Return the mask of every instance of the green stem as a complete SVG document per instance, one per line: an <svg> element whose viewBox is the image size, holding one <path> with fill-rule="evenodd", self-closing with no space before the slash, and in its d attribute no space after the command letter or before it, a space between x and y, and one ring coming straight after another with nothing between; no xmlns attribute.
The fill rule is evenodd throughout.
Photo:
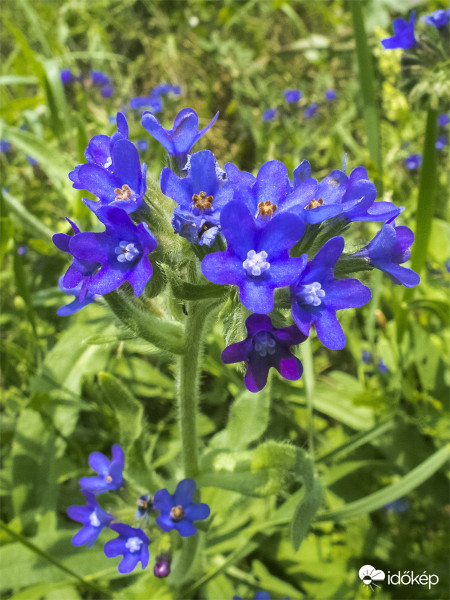
<svg viewBox="0 0 450 600"><path fill-rule="evenodd" d="M314 457L314 417L313 413L314 407L314 377L313 356L310 337L301 345L302 351L302 356L304 371L304 380L307 404L308 428L308 449L312 459Z"/></svg>
<svg viewBox="0 0 450 600"><path fill-rule="evenodd" d="M217 301L211 302L192 302L187 303L187 316L185 326L185 338L186 342L184 354L178 360L178 387L179 421L185 477L194 478L199 474L198 461L196 425L196 419L198 408L199 391L202 368L203 342L203 334L207 320L208 311L218 304Z"/></svg>
<svg viewBox="0 0 450 600"><path fill-rule="evenodd" d="M423 161L421 171L416 215L415 236L415 241L412 247L411 268L420 274L424 267L426 262L435 206L436 186L437 181L436 170L436 150L435 146L437 134L437 122L438 114L436 110L429 108L427 116L425 138L423 152ZM397 319L397 333L398 343L402 340L406 328L409 312L409 304L414 294L415 288L409 288L404 291L403 301L399 308Z"/></svg>

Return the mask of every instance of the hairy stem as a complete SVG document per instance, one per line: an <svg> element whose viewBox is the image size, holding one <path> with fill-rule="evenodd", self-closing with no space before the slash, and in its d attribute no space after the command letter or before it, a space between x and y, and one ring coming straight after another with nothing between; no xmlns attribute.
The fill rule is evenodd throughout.
<svg viewBox="0 0 450 600"><path fill-rule="evenodd" d="M179 421L182 449L184 472L186 477L195 478L199 473L198 462L196 424L196 418L198 407L200 380L202 368L203 342L203 335L208 318L208 314L218 303L217 301L211 302L192 302L187 303L187 317L185 327L185 351L178 361L178 387Z"/></svg>

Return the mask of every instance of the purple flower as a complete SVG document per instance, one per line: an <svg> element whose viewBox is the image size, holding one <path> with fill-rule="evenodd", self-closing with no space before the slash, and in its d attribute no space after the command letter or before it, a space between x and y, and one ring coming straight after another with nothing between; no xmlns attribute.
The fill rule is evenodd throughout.
<svg viewBox="0 0 450 600"><path fill-rule="evenodd" d="M444 113L438 116L438 126L441 127L445 127L449 122L450 124L450 118L448 114L449 113Z"/></svg>
<svg viewBox="0 0 450 600"><path fill-rule="evenodd" d="M306 336L301 333L295 325L279 329L274 328L270 317L266 315L253 314L245 321L248 334L245 340L229 345L222 353L222 361L226 364L241 362L247 362L247 368L244 381L248 391L255 392L262 390L266 384L270 367L274 367L286 380L297 380L301 377L303 369L300 360L291 353L289 348L306 340Z"/></svg>
<svg viewBox="0 0 450 600"><path fill-rule="evenodd" d="M277 108L269 108L265 110L263 114L262 119L264 122L273 120L275 117L277 113Z"/></svg>
<svg viewBox="0 0 450 600"><path fill-rule="evenodd" d="M184 108L177 115L171 130L164 129L156 117L151 112L144 112L142 118L142 126L158 141L159 141L169 154L174 156L181 157L187 154L198 140L210 129L215 122L218 116L218 111L211 121L205 128L198 130L199 119L197 114L192 108Z"/></svg>
<svg viewBox="0 0 450 600"><path fill-rule="evenodd" d="M441 136L436 140L435 146L437 150L441 150L448 144L447 135L445 134Z"/></svg>
<svg viewBox="0 0 450 600"><path fill-rule="evenodd" d="M362 361L366 364L370 364L372 361L372 353L366 350L363 350L362 353Z"/></svg>
<svg viewBox="0 0 450 600"><path fill-rule="evenodd" d="M93 494L98 494L119 488L122 484L122 473L124 465L124 452L119 444L112 445L112 459L110 462L104 454L98 452L94 452L89 455L89 466L99 474L93 477L84 477L79 480L83 493L87 491Z"/></svg>
<svg viewBox="0 0 450 600"><path fill-rule="evenodd" d="M415 9L411 13L409 21L407 22L402 18L395 19L393 23L394 35L381 41L382 44L385 49L395 49L399 48L404 49L408 49L417 45L414 34L414 29L416 18Z"/></svg>
<svg viewBox="0 0 450 600"><path fill-rule="evenodd" d="M362 167L358 167L353 170L349 177L342 171L338 170L333 171L318 184L315 179L311 179L311 168L309 162L305 160L294 170L294 188L302 186L302 214L305 221L311 224L321 223L327 219L338 216L349 221L385 221L395 218L404 209L389 202L383 201L375 202L377 191L374 185L369 179L366 169Z"/></svg>
<svg viewBox="0 0 450 600"><path fill-rule="evenodd" d="M66 316L75 312L91 302L94 295L88 292L88 285L93 274L97 271L100 266L99 262L88 260L79 260L74 257L72 263L69 267L66 273L60 280L60 289L66 293L72 293L77 298L74 302L58 309L57 314L61 316ZM52 241L58 249L64 252L71 254L69 246L72 236L61 233L53 236ZM75 223L66 218L74 231L75 235L81 232ZM85 302L88 297L92 299Z"/></svg>
<svg viewBox="0 0 450 600"><path fill-rule="evenodd" d="M61 276L58 283L59 287L63 292L74 296L75 298L72 302L61 307L57 311L57 316L68 316L77 312L89 304L94 303L96 298L100 297L87 291L83 300L80 300L80 297L82 286L81 282L73 288L68 288L64 286L64 276Z"/></svg>
<svg viewBox="0 0 450 600"><path fill-rule="evenodd" d="M319 106L317 102L314 102L307 107L304 112L304 118L307 119L311 118L316 114L318 107Z"/></svg>
<svg viewBox="0 0 450 600"><path fill-rule="evenodd" d="M171 559L170 555L166 554L162 554L156 558L156 562L154 568L154 575L159 578L165 578L170 574L171 570Z"/></svg>
<svg viewBox="0 0 450 600"><path fill-rule="evenodd" d="M75 235L69 242L70 253L79 260L99 262L101 266L100 270L91 277L88 283L88 288L91 293L103 295L116 289L126 281L130 282L136 296L141 295L152 275L152 266L147 255L156 248L157 244L146 223L142 222L136 226L124 210L113 207L105 207L98 210L97 215L99 219L105 226L105 231L101 233L86 232Z"/></svg>
<svg viewBox="0 0 450 600"><path fill-rule="evenodd" d="M371 297L370 289L355 279L347 279L337 280L334 276L334 267L344 248L344 239L339 236L331 239L321 248L312 261L309 262L297 281L291 286L292 314L296 325L305 336L309 336L310 326L314 323L318 337L325 346L334 350L341 350L345 345L345 337L336 315L336 310L347 308L357 308L367 303Z"/></svg>
<svg viewBox="0 0 450 600"><path fill-rule="evenodd" d="M409 156L404 160L404 162L406 167L410 170L414 170L418 169L422 162L422 155L420 154L413 154Z"/></svg>
<svg viewBox="0 0 450 600"><path fill-rule="evenodd" d="M11 143L6 140L1 139L0 142L0 152L2 153L6 153L10 150L11 146Z"/></svg>
<svg viewBox="0 0 450 600"><path fill-rule="evenodd" d="M60 74L63 85L69 84L74 78L72 73L70 69L61 69Z"/></svg>
<svg viewBox="0 0 450 600"><path fill-rule="evenodd" d="M93 85L99 87L106 86L111 84L111 81L109 77L104 73L100 71L91 70L90 73Z"/></svg>
<svg viewBox="0 0 450 600"><path fill-rule="evenodd" d="M26 254L28 249L27 246L19 246L17 250L18 254L22 256Z"/></svg>
<svg viewBox="0 0 450 600"><path fill-rule="evenodd" d="M395 227L395 223L385 224L368 245L358 252L353 255L356 256L366 257L374 267L385 272L395 284L404 285L410 288L416 286L420 281L419 275L411 269L399 265L410 259L410 247L414 240L414 234L408 227L404 226Z"/></svg>
<svg viewBox="0 0 450 600"><path fill-rule="evenodd" d="M118 538L108 541L104 547L104 553L108 558L123 555L123 558L120 563L118 569L120 573L131 573L140 561L143 569L147 567L149 560L149 551L148 547L150 543L149 539L142 529L138 528L133 528L127 524L118 523L109 527L114 531L119 534Z"/></svg>
<svg viewBox="0 0 450 600"><path fill-rule="evenodd" d="M334 89L330 89L325 92L325 98L327 101L331 101L336 100L337 96L336 92Z"/></svg>
<svg viewBox="0 0 450 600"><path fill-rule="evenodd" d="M301 96L301 92L298 90L285 90L284 93L285 98L288 103L296 103L300 100Z"/></svg>
<svg viewBox="0 0 450 600"><path fill-rule="evenodd" d="M114 517L105 511L100 507L94 494L84 490L83 493L86 497L87 505L83 506L74 505L67 508L67 513L70 518L83 524L82 530L75 534L72 540L73 545L78 546L82 545L86 543L88 547L92 547L99 536L104 527L108 527Z"/></svg>
<svg viewBox="0 0 450 600"><path fill-rule="evenodd" d="M227 248L225 252L213 253L204 257L201 267L203 275L213 283L222 284L234 284L239 287L241 301L248 310L257 313L267 313L272 310L274 289L292 284L298 277L305 264L306 258L290 258L289 251L304 233L304 222L295 215L286 213L275 216L264 228L260 228L246 206L241 201L231 201L222 209L220 221L222 232L227 241Z"/></svg>
<svg viewBox="0 0 450 600"><path fill-rule="evenodd" d="M175 232L185 237L190 241L197 244L211 246L219 230L221 209L233 198L233 192L227 181L218 176L217 170L218 164L212 152L204 150L191 155L189 160L188 175L184 177L179 177L168 168L164 168L161 174L161 189L164 194L177 202L178 206L175 210L172 222Z"/></svg>
<svg viewBox="0 0 450 600"><path fill-rule="evenodd" d="M422 21L428 25L433 26L439 28L446 26L449 22L450 18L450 9L439 9L429 15L423 16L421 18Z"/></svg>
<svg viewBox="0 0 450 600"><path fill-rule="evenodd" d="M154 494L153 508L160 511L160 515L156 518L156 522L163 531L166 532L176 529L182 537L188 537L193 535L197 532L197 528L192 522L207 519L210 513L210 507L204 503L193 503L193 497L196 487L194 479L184 479L178 483L175 493L172 496L167 489L160 489Z"/></svg>
<svg viewBox="0 0 450 600"><path fill-rule="evenodd" d="M380 358L378 363L379 369L381 373L384 373L388 371L388 367L387 366L384 362L383 359Z"/></svg>

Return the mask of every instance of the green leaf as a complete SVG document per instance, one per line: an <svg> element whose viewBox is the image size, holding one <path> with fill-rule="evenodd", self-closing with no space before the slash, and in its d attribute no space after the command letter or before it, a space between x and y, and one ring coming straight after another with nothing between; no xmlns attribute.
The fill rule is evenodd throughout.
<svg viewBox="0 0 450 600"><path fill-rule="evenodd" d="M450 444L439 450L426 460L406 475L394 483L366 497L351 503L339 510L328 513L324 513L317 515L317 521L336 521L354 518L374 511L406 495L426 481L447 462L450 456Z"/></svg>
<svg viewBox="0 0 450 600"><path fill-rule="evenodd" d="M107 373L102 372L97 376L105 398L110 403L114 410L119 425L120 437L120 443L126 452L134 442L138 439L142 432L143 428L143 408L140 402L124 387L120 381L113 376Z"/></svg>
<svg viewBox="0 0 450 600"><path fill-rule="evenodd" d="M267 428L269 421L270 399L269 387L267 386L261 392L253 393L246 390L237 397L231 407L229 418L226 430L227 434L226 446L239 450L244 449L252 442L260 438Z"/></svg>
<svg viewBox="0 0 450 600"><path fill-rule="evenodd" d="M6 190L2 189L1 191L4 201L8 208L20 221L20 225L34 237L39 236L46 240L51 240L54 232L53 232L25 207L18 199L13 196Z"/></svg>
<svg viewBox="0 0 450 600"><path fill-rule="evenodd" d="M107 302L114 313L130 331L141 337L161 349L176 354L184 354L184 349L183 327L177 323L164 320L151 315L143 311L133 298L118 291L113 291L103 297Z"/></svg>

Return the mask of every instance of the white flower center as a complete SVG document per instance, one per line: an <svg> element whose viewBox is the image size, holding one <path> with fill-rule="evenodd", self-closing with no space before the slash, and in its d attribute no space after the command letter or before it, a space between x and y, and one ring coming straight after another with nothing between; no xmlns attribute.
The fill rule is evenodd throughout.
<svg viewBox="0 0 450 600"><path fill-rule="evenodd" d="M318 282L313 282L312 284L302 285L299 296L302 303L312 305L316 307L322 304L322 300L321 299L325 297L325 291L321 288L321 284Z"/></svg>
<svg viewBox="0 0 450 600"><path fill-rule="evenodd" d="M89 515L89 519L90 523L93 527L98 527L102 524L101 523L95 511Z"/></svg>
<svg viewBox="0 0 450 600"><path fill-rule="evenodd" d="M143 542L140 538L136 537L132 537L127 540L127 541L125 545L127 549L131 552L135 552L139 551L141 546Z"/></svg>
<svg viewBox="0 0 450 600"><path fill-rule="evenodd" d="M141 252L135 247L134 243L126 241L121 241L115 249L115 254L117 254L117 260L122 263L134 260Z"/></svg>
<svg viewBox="0 0 450 600"><path fill-rule="evenodd" d="M273 355L276 351L276 341L270 333L266 331L262 331L257 334L254 339L254 348L259 356L264 357L267 355Z"/></svg>
<svg viewBox="0 0 450 600"><path fill-rule="evenodd" d="M268 255L265 251L261 251L257 253L254 249L247 252L247 259L243 262L243 266L247 274L247 275L258 276L262 274L270 268L270 263L266 261Z"/></svg>

